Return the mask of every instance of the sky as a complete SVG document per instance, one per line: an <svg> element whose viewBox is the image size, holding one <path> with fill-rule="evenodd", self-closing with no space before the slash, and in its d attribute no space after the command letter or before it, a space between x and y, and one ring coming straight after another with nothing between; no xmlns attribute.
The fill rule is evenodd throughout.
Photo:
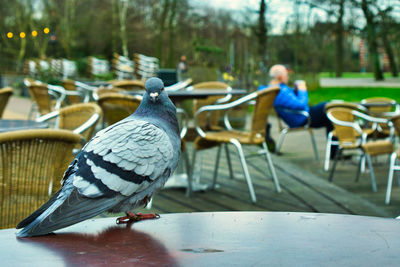
<svg viewBox="0 0 400 267"><path fill-rule="evenodd" d="M288 18L293 20L294 16L294 6L295 0L265 0L267 7L266 19L272 28L268 30L270 34L280 34L282 31ZM225 9L234 11L247 10L259 11L260 1L261 0L190 0L193 6L211 6L215 8ZM310 14L308 5L302 5L299 10L301 23L305 25L312 25L317 19L326 20L327 16L326 12L320 9L316 9L314 8ZM400 0L377 0L378 4L382 7L392 6L395 10L391 14L400 21ZM365 24L365 20L360 10L356 10L351 14L346 11L345 20L355 19L356 26L362 28ZM258 16L255 11L255 16Z"/></svg>
<svg viewBox="0 0 400 267"><path fill-rule="evenodd" d="M275 34L281 33L287 19L294 15L293 8L295 0L266 0L267 8L267 14L266 19L271 25L270 33ZM256 16L260 5L260 0L214 0L210 1L202 0L191 0L193 6L210 6L216 8L230 10L234 11L247 10L254 10ZM324 11L319 11L315 10L314 13L323 18L327 16ZM306 14L308 12L308 8L304 7L299 11ZM303 19L306 19L305 16L303 16ZM311 19L315 17L313 16Z"/></svg>

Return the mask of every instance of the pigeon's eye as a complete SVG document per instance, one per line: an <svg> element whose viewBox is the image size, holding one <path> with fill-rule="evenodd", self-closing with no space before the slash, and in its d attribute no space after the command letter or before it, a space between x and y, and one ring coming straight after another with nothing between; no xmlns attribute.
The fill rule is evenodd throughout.
<svg viewBox="0 0 400 267"><path fill-rule="evenodd" d="M163 91L164 91L164 87L160 90Z"/></svg>

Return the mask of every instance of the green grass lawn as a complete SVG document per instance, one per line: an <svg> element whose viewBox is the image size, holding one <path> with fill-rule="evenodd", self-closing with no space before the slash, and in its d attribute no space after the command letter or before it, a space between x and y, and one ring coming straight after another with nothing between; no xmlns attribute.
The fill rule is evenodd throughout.
<svg viewBox="0 0 400 267"><path fill-rule="evenodd" d="M357 102L365 98L374 97L388 97L394 99L398 102L400 102L400 88L386 88L378 87L376 88L362 87L342 88L332 87L327 88L320 88L313 90L309 92L309 100L310 104L315 104L324 101L329 101L334 99L348 101Z"/></svg>
<svg viewBox="0 0 400 267"><path fill-rule="evenodd" d="M342 74L342 78L374 78L374 74L371 72L367 72L363 73L359 72L345 72ZM319 73L319 78L334 78L336 77L334 72L323 72ZM392 77L391 73L387 72L385 72L384 75L385 78L390 78Z"/></svg>

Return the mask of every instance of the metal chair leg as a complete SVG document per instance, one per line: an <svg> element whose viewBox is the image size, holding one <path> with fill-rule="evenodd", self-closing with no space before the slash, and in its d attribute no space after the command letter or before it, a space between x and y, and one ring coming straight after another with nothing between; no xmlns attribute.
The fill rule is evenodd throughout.
<svg viewBox="0 0 400 267"><path fill-rule="evenodd" d="M273 179L276 190L279 194L281 191L281 189L278 178L277 177L273 163L267 147L267 146L265 142L262 143L265 154L265 155L270 172Z"/></svg>
<svg viewBox="0 0 400 267"><path fill-rule="evenodd" d="M215 189L215 188L218 172L219 163L221 151L222 147L220 146L222 145L218 146L218 149L216 157L216 162L214 172L213 180L211 188L214 189Z"/></svg>
<svg viewBox="0 0 400 267"><path fill-rule="evenodd" d="M241 144L240 143L237 139L231 139L230 141L236 148L237 149L243 170L246 181L248 185L251 200L254 204L256 201L256 197L253 186L248 169L246 161Z"/></svg>
<svg viewBox="0 0 400 267"><path fill-rule="evenodd" d="M364 156L365 155L361 155L360 158L358 165L356 176L355 182L358 182L359 180L361 170L362 166L362 159Z"/></svg>
<svg viewBox="0 0 400 267"><path fill-rule="evenodd" d="M342 152L342 149L339 148L336 153L335 156L333 164L333 165L328 179L331 183L333 179L333 176L336 166L338 159Z"/></svg>
<svg viewBox="0 0 400 267"><path fill-rule="evenodd" d="M191 180L190 182L191 184L193 183L192 179L193 180L195 170L196 162L197 153L196 149L193 148L192 158L191 169L191 174L189 176Z"/></svg>
<svg viewBox="0 0 400 267"><path fill-rule="evenodd" d="M325 152L324 170L324 171L328 171L329 167L330 160L331 148L333 135L332 131L328 133L327 140Z"/></svg>
<svg viewBox="0 0 400 267"><path fill-rule="evenodd" d="M316 143L315 138L313 132L314 131L310 128L308 129L310 134L311 140L315 155L316 161L319 161L319 157Z"/></svg>
<svg viewBox="0 0 400 267"><path fill-rule="evenodd" d="M193 149L192 158L191 170L192 168L192 180L195 177L196 181L196 183L200 183L201 172L202 170L201 168L202 164L202 160L201 151L197 151L194 147ZM195 161L199 152L200 152L200 159L197 165L198 165L198 171L195 176L195 174L196 168L196 163Z"/></svg>
<svg viewBox="0 0 400 267"><path fill-rule="evenodd" d="M279 153L284 139L288 131L287 127L286 129L285 127L281 132L279 137L277 147L276 145L275 153L277 154Z"/></svg>
<svg viewBox="0 0 400 267"><path fill-rule="evenodd" d="M393 180L394 169L395 163L397 156L397 154L396 153L392 153L390 157L390 165L389 169L387 187L385 200L385 204L390 204L391 191Z"/></svg>
<svg viewBox="0 0 400 267"><path fill-rule="evenodd" d="M231 161L230 156L228 145L229 144L223 144L225 148L225 151L228 165L230 177L230 179L234 179L234 175Z"/></svg>
<svg viewBox="0 0 400 267"><path fill-rule="evenodd" d="M186 148L185 148L182 154L184 161L185 161L188 185L186 191L186 196L189 197L192 192L192 169L190 165L189 160L188 154Z"/></svg>
<svg viewBox="0 0 400 267"><path fill-rule="evenodd" d="M365 158L369 168L370 172L372 188L373 192L376 192L377 191L377 187L376 185L374 172L372 164L372 162L371 158L369 154L365 154Z"/></svg>

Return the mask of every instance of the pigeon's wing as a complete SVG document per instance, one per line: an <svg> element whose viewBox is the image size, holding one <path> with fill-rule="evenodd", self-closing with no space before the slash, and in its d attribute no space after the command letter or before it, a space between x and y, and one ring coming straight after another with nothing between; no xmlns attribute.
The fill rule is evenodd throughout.
<svg viewBox="0 0 400 267"><path fill-rule="evenodd" d="M110 196L116 193L126 196L130 196L135 193L143 190L157 179L163 175L169 168L171 172L175 169L177 162L177 156L173 154L179 153L179 148L174 149L171 141L167 134L160 128L150 123L140 120L129 120L110 128L93 138L91 142L86 145L78 162L78 168L74 180L74 184L82 195L89 197Z"/></svg>
<svg viewBox="0 0 400 267"><path fill-rule="evenodd" d="M72 169L68 169L63 180L63 186L53 201L52 205L46 205L47 209L40 214L36 214L37 218L20 232L18 236L42 235L90 218L110 209L123 201L144 190L151 184L161 177L166 179L165 175L171 173L177 164L171 162L173 155L172 144L166 133L154 125L140 120L128 120L105 129L95 136L85 147L76 159Z"/></svg>

